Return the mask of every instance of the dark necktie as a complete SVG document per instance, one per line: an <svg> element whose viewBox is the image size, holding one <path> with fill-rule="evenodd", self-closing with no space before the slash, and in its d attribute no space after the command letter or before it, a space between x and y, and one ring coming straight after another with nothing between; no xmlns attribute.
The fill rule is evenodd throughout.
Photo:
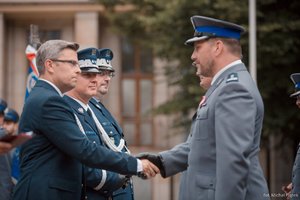
<svg viewBox="0 0 300 200"><path fill-rule="evenodd" d="M90 109L88 107L87 111L88 115L92 118L92 113Z"/></svg>

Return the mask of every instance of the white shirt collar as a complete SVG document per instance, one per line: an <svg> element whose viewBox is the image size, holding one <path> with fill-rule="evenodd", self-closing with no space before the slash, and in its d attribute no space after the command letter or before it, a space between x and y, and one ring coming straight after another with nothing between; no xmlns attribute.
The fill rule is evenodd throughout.
<svg viewBox="0 0 300 200"><path fill-rule="evenodd" d="M63 95L59 88L54 84L51 82L45 79L41 78L38 79L45 82L46 82L52 86L58 93L62 98L63 96Z"/></svg>
<svg viewBox="0 0 300 200"><path fill-rule="evenodd" d="M241 60L237 60L229 64L223 68L218 72L216 74L213 78L211 84L212 86L213 84L222 73L228 69L234 66L235 65L242 63L242 62Z"/></svg>
<svg viewBox="0 0 300 200"><path fill-rule="evenodd" d="M68 96L77 102L83 107L86 112L88 108L88 106L89 105L85 104L79 100L70 96Z"/></svg>
<svg viewBox="0 0 300 200"><path fill-rule="evenodd" d="M94 96L95 97L92 97L95 101L99 103L100 102L101 102L98 98Z"/></svg>

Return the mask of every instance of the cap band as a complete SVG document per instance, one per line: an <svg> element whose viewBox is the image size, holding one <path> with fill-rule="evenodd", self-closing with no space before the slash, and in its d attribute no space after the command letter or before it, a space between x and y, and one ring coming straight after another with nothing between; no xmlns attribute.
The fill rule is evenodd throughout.
<svg viewBox="0 0 300 200"><path fill-rule="evenodd" d="M211 36L218 37L223 37L230 38L234 38L239 40L241 35L240 32L236 31L232 29L219 27L213 26L198 26L200 27L196 27L196 29L195 36L199 37L204 36L208 36L213 37Z"/></svg>
<svg viewBox="0 0 300 200"><path fill-rule="evenodd" d="M6 114L5 115L4 120L7 121L19 122L18 121L18 117L13 114L9 113L8 113Z"/></svg>

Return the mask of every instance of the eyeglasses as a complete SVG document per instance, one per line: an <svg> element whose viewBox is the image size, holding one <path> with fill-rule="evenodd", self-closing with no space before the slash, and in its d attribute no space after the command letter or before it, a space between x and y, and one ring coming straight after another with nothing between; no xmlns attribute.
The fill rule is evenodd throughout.
<svg viewBox="0 0 300 200"><path fill-rule="evenodd" d="M115 75L115 73L111 71L105 70L99 70L98 74L101 76L110 76L108 77L113 78Z"/></svg>
<svg viewBox="0 0 300 200"><path fill-rule="evenodd" d="M74 67L79 67L79 65L78 61L72 60L67 60L53 59L49 59L55 62L69 63L70 64Z"/></svg>

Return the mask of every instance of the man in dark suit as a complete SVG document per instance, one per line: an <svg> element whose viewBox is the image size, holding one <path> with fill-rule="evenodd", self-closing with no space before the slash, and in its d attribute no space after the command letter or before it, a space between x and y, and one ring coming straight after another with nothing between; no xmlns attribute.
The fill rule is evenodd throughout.
<svg viewBox="0 0 300 200"><path fill-rule="evenodd" d="M78 77L77 83L75 88L67 92L64 98L72 108L76 119L77 124L80 129L91 141L100 145L105 146L105 144L102 140L101 135L102 133L98 130L95 122L92 116L92 111L88 104L89 100L96 95L99 82L97 77L99 72L98 67L96 64L98 55L98 48L88 48L82 50L78 52L78 57L81 73ZM120 188L125 185L128 179L126 176L105 170L90 168L85 166L84 169L86 180L86 195L89 200L104 200L112 198L112 192Z"/></svg>
<svg viewBox="0 0 300 200"><path fill-rule="evenodd" d="M85 199L85 195L86 183L83 174L83 164L91 167L109 170L123 174L128 174L135 175L139 172L143 172L149 176L153 176L160 171L143 160L141 161L127 154L113 152L102 146L92 142L81 132L76 123L76 119L72 109L62 97L64 93L72 89L76 86L78 76L80 72L77 55L78 44L68 42L61 40L50 40L41 45L37 52L36 60L40 78L35 85L25 103L21 117L19 127L19 132L24 132L33 131L36 135L21 147L20 156L20 166L21 176L14 190L13 199L17 200L36 199L40 200L53 199L70 200L81 199Z"/></svg>
<svg viewBox="0 0 300 200"><path fill-rule="evenodd" d="M115 70L113 68L111 62L113 58L113 52L109 49L99 49L97 64L99 68L99 72L97 77L99 82L97 93L94 98L91 99L89 104L96 116L98 121L98 125L102 130L102 138L106 146L111 149L117 152L123 152L130 153L130 152L126 145L122 128L112 115L101 102L101 99L108 93L109 87L110 82L114 75ZM127 185L127 186L119 189L113 193L113 200L134 200L133 184L131 179Z"/></svg>

